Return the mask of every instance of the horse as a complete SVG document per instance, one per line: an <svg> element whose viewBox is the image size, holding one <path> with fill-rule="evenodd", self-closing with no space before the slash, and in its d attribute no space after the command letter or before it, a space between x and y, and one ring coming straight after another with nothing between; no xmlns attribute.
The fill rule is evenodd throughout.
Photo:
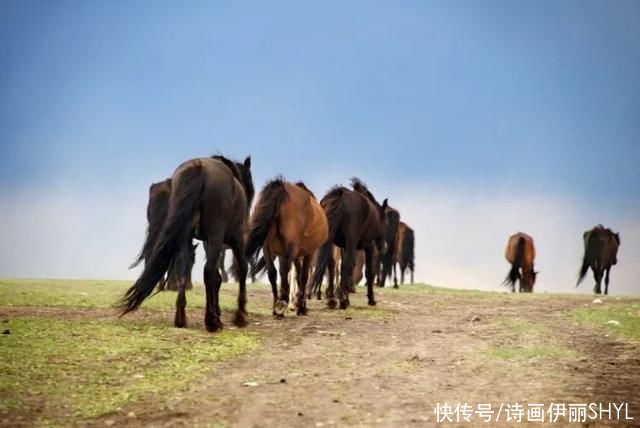
<svg viewBox="0 0 640 428"><path fill-rule="evenodd" d="M210 158L195 158L182 163L173 174L168 210L155 244L145 261L144 269L137 280L120 301L121 316L137 309L151 293L173 263L184 258L188 255L193 237L203 241L207 260L204 269L204 279L206 291L206 302L204 323L207 331L214 332L223 328L218 296L221 283L221 276L217 267L223 244L229 245L237 261L239 280L238 305L233 321L236 326L243 327L247 324L246 301L246 288L247 262L245 256L245 230L254 193L250 157L239 163L218 155ZM179 328L186 327L186 300L184 287L180 287L178 295L174 325Z"/></svg>
<svg viewBox="0 0 640 428"><path fill-rule="evenodd" d="M534 269L535 249L532 237L524 233L520 232L511 236L508 241L505 251L505 257L511 265L511 269L508 274L503 284L511 284L511 292L515 292L515 282L519 279L519 292L533 292L533 287L536 281L537 273Z"/></svg>
<svg viewBox="0 0 640 428"><path fill-rule="evenodd" d="M172 180L169 178L156 183L152 183L149 189L149 199L147 205L147 219L148 223L146 239L143 247L136 259L128 268L132 269L148 258L155 244L168 211ZM197 245L192 245L190 253L180 262L181 266L176 266L176 261L174 260L168 270L166 277L163 277L158 284L159 290L165 290L178 291L182 285L187 291L193 288L191 277L192 267L195 261L195 254ZM218 268L221 275L223 283L228 282L228 276L224 267L225 251L223 251L218 263ZM226 245L224 250L229 249ZM233 264L232 269L236 266Z"/></svg>
<svg viewBox="0 0 640 428"><path fill-rule="evenodd" d="M365 262L365 254L363 250L357 250L356 253L351 284L349 288L349 293L356 293L356 286L362 279L364 275L363 273ZM334 284L338 284L340 281L340 267L344 250L334 244L332 251L332 255L334 266L337 267L334 272ZM317 299L321 301L321 286L316 288ZM309 299L311 296L311 288L310 286L307 292ZM328 279L329 272L327 270L326 275Z"/></svg>
<svg viewBox="0 0 640 428"><path fill-rule="evenodd" d="M617 254L620 243L620 238L619 233L614 233L610 228L605 228L602 224L598 224L597 226L583 233L583 238L585 250L576 287L583 280L589 268L591 268L596 282L594 289L595 294L601 294L601 282L604 273L605 275L605 287L604 294L607 295L610 276L610 271L612 266L617 264Z"/></svg>
<svg viewBox="0 0 640 428"><path fill-rule="evenodd" d="M358 248L365 251L366 264L365 273L367 284L368 304L372 306L376 304L373 291L374 267L377 263L376 250L383 255L386 249L386 245L384 237L384 213L387 206L387 199L380 205L364 183L356 178L352 178L352 184L353 190L340 186L330 189L321 201L329 222L329 237L319 250L317 263L312 282L314 288L320 288L327 267L329 271L329 282L326 293L328 308L335 309L339 301L340 309L346 309L350 306L348 292L351 285L355 253ZM334 274L335 264L331 256L333 245L337 245L344 250L341 266L340 281L336 298L334 294Z"/></svg>
<svg viewBox="0 0 640 428"><path fill-rule="evenodd" d="M404 278L406 270L409 269L411 276L411 283L414 283L414 254L415 240L414 231L405 222L399 222L398 231L395 247L396 248L393 266L394 282L397 288L396 264L399 264L401 277L400 284L404 284Z"/></svg>
<svg viewBox="0 0 640 428"><path fill-rule="evenodd" d="M395 257L395 247L398 231L398 227L400 220L400 215L397 210L389 206L387 206L384 213L384 232L387 251L380 259L381 263L380 270L378 277L378 287L385 287L386 279L391 276L393 266ZM394 277L394 288L397 288L397 279Z"/></svg>
<svg viewBox="0 0 640 428"><path fill-rule="evenodd" d="M304 284L307 283L312 257L321 244L326 241L328 234L328 222L324 211L311 191L301 181L294 184L286 181L281 177L277 177L266 184L261 191L257 204L251 216L249 237L247 241L246 254L250 260L255 260L260 249L263 251L264 267L267 271L273 294L273 316L283 317L288 304L290 288L288 276L292 264L295 265L298 286L297 301L297 315L306 315L307 311ZM279 256L279 269L281 280L280 294L278 297L277 272L274 263L275 256ZM258 274L254 266L251 274Z"/></svg>

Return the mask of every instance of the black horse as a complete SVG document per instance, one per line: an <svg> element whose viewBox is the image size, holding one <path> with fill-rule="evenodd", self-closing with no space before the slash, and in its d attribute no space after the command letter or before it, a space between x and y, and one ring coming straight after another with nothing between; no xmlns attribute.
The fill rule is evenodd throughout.
<svg viewBox="0 0 640 428"><path fill-rule="evenodd" d="M167 213L156 242L145 260L145 267L139 278L123 297L121 303L123 315L136 309L152 292L174 262L188 259L193 237L203 241L207 259L204 271L206 294L205 325L208 331L213 332L222 328L218 295L222 279L217 267L219 258L225 243L231 248L237 261L239 281L238 308L233 322L239 326L246 326L246 286L247 264L245 256L245 233L249 209L254 193L249 157L242 163L233 162L221 155L210 158L199 158L186 161L177 168L172 177L172 186ZM179 291L175 320L176 327L184 327L186 323L185 307L186 299L183 286Z"/></svg>
<svg viewBox="0 0 640 428"><path fill-rule="evenodd" d="M389 206L387 206L384 213L384 233L387 251L385 253L380 259L381 263L378 279L378 287L385 287L387 277L391 277L393 267L396 256L396 243L400 219L400 215L397 210ZM397 277L394 276L394 288L398 288Z"/></svg>
<svg viewBox="0 0 640 428"><path fill-rule="evenodd" d="M610 229L600 224L592 229L584 232L583 237L585 248L582 265L580 269L578 281L576 287L583 280L589 268L591 268L596 282L594 289L595 294L601 294L601 285L603 274L605 277L605 289L604 294L608 295L608 287L611 267L617 263L617 254L620 243L620 238L619 233L615 233Z"/></svg>
<svg viewBox="0 0 640 428"><path fill-rule="evenodd" d="M340 284L338 288L337 295L341 309L346 309L349 305L349 290L351 282L356 250L361 249L365 251L366 263L365 272L367 287L368 305L376 305L373 288L375 266L378 262L376 254L384 255L386 248L384 233L384 213L387 206L387 199L380 206L365 184L355 177L352 181L353 190L340 186L332 188L320 202L326 213L329 225L329 236L326 242L320 247L317 258L315 270L311 284L316 291L320 288L327 266L329 270L327 296L329 308L334 309L338 303L334 294L334 277L335 263L331 253L334 244L344 250L341 265Z"/></svg>

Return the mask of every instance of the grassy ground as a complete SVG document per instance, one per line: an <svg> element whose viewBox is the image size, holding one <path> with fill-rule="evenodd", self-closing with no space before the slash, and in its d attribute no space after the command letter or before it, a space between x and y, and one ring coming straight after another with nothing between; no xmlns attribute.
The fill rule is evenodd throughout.
<svg viewBox="0 0 640 428"><path fill-rule="evenodd" d="M443 394L458 382L465 391L476 391L483 398L491 383L482 377L470 387L464 384L479 374L505 380L505 389L534 375L540 366L549 370L530 393L567 386L563 367L590 364L589 352L603 352L596 342L609 335L631 343L640 343L640 304L637 299L604 298L605 304L592 304L593 296L536 294L524 295L448 289L419 285L376 291L378 307L367 307L362 287L352 299L352 307L346 311L328 311L321 302L311 301L312 315L300 318L290 315L281 321L271 319L270 288L263 285L250 285L250 329L234 329L228 321L235 306L237 287L226 283L221 292L221 303L227 327L219 334L208 334L202 327L204 292L200 284L188 293L189 329L175 329L172 325L175 293L162 293L145 302L139 312L119 319L113 306L131 284L123 281L0 280L0 330L7 332L0 336L0 426L21 423L28 425L67 425L126 415L129 411L149 406L168 418L173 402L188 406L185 412L194 415L186 424L204 425L233 419L247 389L241 385L247 381L279 385L278 376L288 376L294 360L302 364L291 376L304 373L310 378L294 393L274 388L264 397L251 399L254 423L271 414L270 402L280 402L283 410L295 395L309 393L307 409L323 407L314 401L323 400L328 387L339 400L351 403L342 420L363 423L375 411L363 407L377 399L363 397L381 387L393 394L388 397L425 396L424 385L433 385L434 394ZM372 377L362 377L358 384L346 384L341 374L366 371ZM619 364L633 365L633 347L619 352ZM409 404L389 402L391 416ZM225 368L235 361L245 361L234 365L229 379ZM544 378L556 385L544 385Z"/></svg>

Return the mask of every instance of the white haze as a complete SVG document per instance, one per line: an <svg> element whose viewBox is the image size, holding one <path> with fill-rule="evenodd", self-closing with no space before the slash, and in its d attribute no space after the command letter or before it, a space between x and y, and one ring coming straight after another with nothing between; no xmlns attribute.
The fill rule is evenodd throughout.
<svg viewBox="0 0 640 428"><path fill-rule="evenodd" d="M500 285L509 268L503 254L507 236L520 230L534 236L537 252L536 268L540 271L535 291L591 293L593 285L591 274L576 291L575 281L583 250L581 237L584 230L600 222L620 232L622 241L618 265L613 268L610 290L613 294L640 294L638 279L640 254L640 212L636 206L626 212L617 207L598 206L557 196L534 194L512 194L506 191L477 193L471 190L424 185L412 189L391 192L390 203L401 211L402 219L416 230L416 280L440 286L494 290L506 290ZM127 269L141 247L146 227L146 185L128 187L136 191L103 194L65 190L59 187L45 192L26 192L16 195L0 194L0 277L134 279L140 271ZM203 252L199 248L193 277L197 281L202 281ZM317 193L321 195L325 187L318 186Z"/></svg>

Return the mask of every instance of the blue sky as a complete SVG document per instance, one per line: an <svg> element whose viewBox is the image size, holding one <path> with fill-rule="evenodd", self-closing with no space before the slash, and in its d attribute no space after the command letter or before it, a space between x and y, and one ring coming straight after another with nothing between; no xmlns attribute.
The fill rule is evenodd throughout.
<svg viewBox="0 0 640 428"><path fill-rule="evenodd" d="M10 211L13 197L42 198L55 191L73 195L78 200L89 194L118 205L133 192L135 200L146 198L146 184L166 177L184 159L220 152L238 158L252 154L256 186L278 173L323 187L358 175L386 190L390 199L409 187L423 196L421 184L490 194L499 189L505 194L532 193L595 205L605 205L609 214L622 215L640 201L640 25L640 4L636 1L555 1L323 2L133 1L129 2L73 1L41 2L4 0L0 4L0 194Z"/></svg>

